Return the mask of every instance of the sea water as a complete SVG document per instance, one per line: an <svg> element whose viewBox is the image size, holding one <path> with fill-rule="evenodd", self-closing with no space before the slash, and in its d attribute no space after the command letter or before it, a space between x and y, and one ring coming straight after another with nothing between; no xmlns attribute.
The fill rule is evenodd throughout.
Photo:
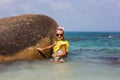
<svg viewBox="0 0 120 80"><path fill-rule="evenodd" d="M66 61L67 62L58 64L59 63L54 63L52 59L45 60L39 61L41 60L36 60L31 62L25 61L18 61L11 63L0 64L0 80L119 80L120 78L120 33L118 32L66 32L65 35L66 39L68 40L70 44L68 58L67 56Z"/></svg>

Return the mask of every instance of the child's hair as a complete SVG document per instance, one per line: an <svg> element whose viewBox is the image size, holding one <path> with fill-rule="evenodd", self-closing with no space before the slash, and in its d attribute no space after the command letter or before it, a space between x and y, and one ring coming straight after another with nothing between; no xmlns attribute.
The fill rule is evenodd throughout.
<svg viewBox="0 0 120 80"><path fill-rule="evenodd" d="M63 31L63 35L64 33L64 27L60 26L58 26L57 30L59 30Z"/></svg>

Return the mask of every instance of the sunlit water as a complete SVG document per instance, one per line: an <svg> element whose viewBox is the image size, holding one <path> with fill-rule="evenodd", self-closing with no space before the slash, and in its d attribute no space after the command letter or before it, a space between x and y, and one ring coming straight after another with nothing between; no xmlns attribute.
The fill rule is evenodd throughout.
<svg viewBox="0 0 120 80"><path fill-rule="evenodd" d="M65 63L59 63L61 64L55 63L54 63L52 59L48 60L44 60L42 61L38 60L30 62L24 61L18 61L11 63L0 64L0 80L120 80L120 33L98 33L93 33L87 32L89 33L73 32L69 32L65 34L70 43L69 53Z"/></svg>
<svg viewBox="0 0 120 80"><path fill-rule="evenodd" d="M101 63L98 59L98 61L96 60L92 61L94 60L84 59L80 59L80 62L79 60L73 61L72 60L65 63L59 63L61 64L52 63L54 62L47 60L49 61L39 61L27 62L25 61L17 62L10 64L1 64L0 79L1 80L119 80L120 78L120 65L118 64L107 64Z"/></svg>

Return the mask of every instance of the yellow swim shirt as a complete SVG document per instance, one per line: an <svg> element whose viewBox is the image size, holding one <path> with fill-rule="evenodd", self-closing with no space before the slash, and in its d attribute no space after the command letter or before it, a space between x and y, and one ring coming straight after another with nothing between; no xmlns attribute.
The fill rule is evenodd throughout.
<svg viewBox="0 0 120 80"><path fill-rule="evenodd" d="M66 45L66 51L68 52L69 43L66 39L65 41L59 40L61 41L56 41L57 44L53 47L53 52L56 53L59 49L60 51L61 45Z"/></svg>

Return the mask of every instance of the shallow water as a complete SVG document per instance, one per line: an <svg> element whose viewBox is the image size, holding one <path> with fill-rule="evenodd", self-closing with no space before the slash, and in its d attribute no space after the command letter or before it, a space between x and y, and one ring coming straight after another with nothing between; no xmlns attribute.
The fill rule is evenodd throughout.
<svg viewBox="0 0 120 80"><path fill-rule="evenodd" d="M22 61L9 64L1 64L0 67L0 80L119 80L120 78L119 73L120 75L120 64L109 64L103 63L99 60L89 59L78 59L76 60L72 60L68 61L65 63L56 64L49 60L45 61L36 61L30 62Z"/></svg>

